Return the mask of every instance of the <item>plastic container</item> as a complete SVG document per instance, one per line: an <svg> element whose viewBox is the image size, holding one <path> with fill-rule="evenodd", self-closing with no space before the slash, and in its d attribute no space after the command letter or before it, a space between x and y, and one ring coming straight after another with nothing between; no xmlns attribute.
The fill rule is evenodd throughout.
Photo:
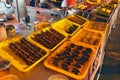
<svg viewBox="0 0 120 80"><path fill-rule="evenodd" d="M24 72L28 72L29 71L33 68L40 62L49 55L49 52L46 51L46 54L39 59L34 63L30 65L28 65L19 57L13 52L12 53L12 49L11 51L9 47L8 48L9 43L14 42L19 42L21 38L22 37L16 37L5 41L1 43L0 44L1 45L0 48L1 53L0 54L1 57L6 59L10 59L11 60L11 64L20 71ZM44 48L43 50L45 51ZM32 42L32 44L33 44L33 43ZM42 49L42 48L41 47L41 49ZM4 54L3 55L3 53L4 53Z"/></svg>
<svg viewBox="0 0 120 80"><path fill-rule="evenodd" d="M19 80L19 78L17 76L13 75L8 75L6 76L5 76L1 78L0 79L1 80Z"/></svg>
<svg viewBox="0 0 120 80"><path fill-rule="evenodd" d="M67 36L72 36L81 28L83 28L81 26L77 24L66 19L61 19L63 20L60 20L56 22L51 25L53 28L53 29L57 30L57 31L62 33ZM72 26L73 28L73 25L77 26L77 27L74 31L70 32L70 30L73 30ZM69 30L69 31L68 32L68 30Z"/></svg>
<svg viewBox="0 0 120 80"><path fill-rule="evenodd" d="M6 28L7 33L8 37L13 37L14 36L16 32L15 27L14 25L7 25Z"/></svg>
<svg viewBox="0 0 120 80"><path fill-rule="evenodd" d="M67 18L67 19L78 24L82 26L87 25L85 24L89 22L89 20L87 20L87 19L82 17L78 15L73 14L73 15L65 17Z"/></svg>
<svg viewBox="0 0 120 80"><path fill-rule="evenodd" d="M69 80L67 77L61 74L55 74L51 76L47 79L50 80Z"/></svg>
<svg viewBox="0 0 120 80"><path fill-rule="evenodd" d="M0 41L2 41L6 39L7 39L7 34L5 28L5 24L4 23L0 23Z"/></svg>
<svg viewBox="0 0 120 80"><path fill-rule="evenodd" d="M35 32L31 34L28 36L27 37L28 40L34 44L46 50L47 51L53 51L54 50L67 39L67 37L61 33L60 34L65 37L56 45L51 48L51 49L46 47L46 46L43 45L37 42L32 39L32 38L36 37L33 35L40 34L41 34L41 31L36 31L38 32ZM52 28L49 27L42 29L42 32L45 32L51 30L49 29L54 29ZM53 39L51 37L48 38ZM57 36L59 37L58 34ZM51 36L52 36L52 35L51 34ZM50 44L49 43L49 45L50 45Z"/></svg>
<svg viewBox="0 0 120 80"><path fill-rule="evenodd" d="M10 66L10 61L2 58L0 58L0 77L2 77L9 74L10 70L9 72Z"/></svg>
<svg viewBox="0 0 120 80"><path fill-rule="evenodd" d="M102 32L104 34L108 29L108 24L106 23L94 21L90 21L89 23L84 26L84 29L86 29L94 31Z"/></svg>
<svg viewBox="0 0 120 80"><path fill-rule="evenodd" d="M99 47L101 43L103 38L103 34L99 32L95 31L85 30L81 30L77 32L70 40L71 41L76 42L80 43L78 42L86 44L93 46L91 47L99 48Z"/></svg>
<svg viewBox="0 0 120 80"><path fill-rule="evenodd" d="M65 42L55 51L46 59L44 63L45 67L49 68L56 71L66 75L75 79L79 79L78 80L84 79L88 72L89 68L93 61L96 55L96 49L95 49L88 45L80 43ZM69 48L71 43L76 45L75 46L74 48L71 48L71 50L75 50L73 49L77 46L82 46L83 47L81 51L79 53L79 57L83 55L82 51L83 51L88 48L92 50L91 51L87 62L86 62L77 69L81 72L78 72L78 74L74 74L74 73L70 71L74 68L75 68L74 65L75 62L76 64L75 59L76 58L72 58L73 61L69 63L71 64L67 66L69 67L68 70L66 70L62 68L62 64L66 62L62 62L64 61L68 58L64 59L59 59L61 60L56 63L59 65L56 66L54 65L52 60L56 58L54 57L58 58L56 57L58 54L62 54L62 53L66 48L67 47L69 46ZM64 53L64 57L66 54L68 53ZM70 51L70 55L72 52L73 51ZM57 61L56 59L55 61Z"/></svg>

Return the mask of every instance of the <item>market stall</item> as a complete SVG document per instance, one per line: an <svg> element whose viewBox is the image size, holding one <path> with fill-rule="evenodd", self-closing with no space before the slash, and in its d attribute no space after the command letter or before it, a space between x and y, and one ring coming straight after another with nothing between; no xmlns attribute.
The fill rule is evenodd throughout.
<svg viewBox="0 0 120 80"><path fill-rule="evenodd" d="M80 3L79 3L72 8L77 9L77 13L75 14L69 15L53 23L47 22L48 21L38 23L33 25L33 27L31 33L27 35L22 35L22 36L18 34L13 37L0 42L0 52L1 50L0 56L6 60L10 61L11 65L9 70L7 70L7 73L2 71L7 74L2 74L3 75L12 74L17 75L20 80L53 80L53 78L57 80L61 79L66 80L92 80L95 78L96 74L98 74L97 78L99 78L101 70L105 52L104 50L108 38L111 33L112 28L115 23L119 7L118 3L110 4L114 6L110 9L106 8L106 6L96 5L85 3L86 4ZM50 16L51 12L50 10L43 10L44 13L49 13L46 15ZM100 10L105 11L110 14L99 14ZM43 12L39 12L43 9L33 8L31 9L34 9L41 14ZM36 16L36 11L34 15L32 11L29 15L30 16ZM88 18L92 15L95 15L91 18ZM36 18L40 18L39 14ZM86 12L88 13L86 17ZM32 29L27 29L28 31ZM59 75L54 75L56 74L61 74ZM41 16L42 20L43 16ZM48 18L45 14L44 15ZM4 67L0 67L1 68L5 67L3 66Z"/></svg>

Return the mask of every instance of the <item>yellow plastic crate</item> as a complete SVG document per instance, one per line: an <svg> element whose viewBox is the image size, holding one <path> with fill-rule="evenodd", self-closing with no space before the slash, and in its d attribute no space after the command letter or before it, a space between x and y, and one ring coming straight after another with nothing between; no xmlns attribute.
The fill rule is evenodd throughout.
<svg viewBox="0 0 120 80"><path fill-rule="evenodd" d="M8 60L10 60L12 65L20 71L23 72L27 72L31 70L33 68L40 62L49 55L49 52L48 52L43 49L46 53L46 54L39 59L34 63L30 65L28 65L19 57L13 52L12 53L12 49L11 51L9 47L8 48L9 43L14 42L12 43L17 42L19 42L21 38L22 37L16 37L2 42L0 44L0 52L1 50L0 56Z"/></svg>
<svg viewBox="0 0 120 80"><path fill-rule="evenodd" d="M70 16L65 17L67 18L67 19L78 24L82 26L85 26L89 21L89 20L78 15L74 14Z"/></svg>
<svg viewBox="0 0 120 80"><path fill-rule="evenodd" d="M95 31L85 30L83 29L79 31L69 40L71 41L81 43L87 44L92 46L93 47L99 48L97 47L99 47L101 43L103 38L103 34L99 32Z"/></svg>
<svg viewBox="0 0 120 80"><path fill-rule="evenodd" d="M83 28L83 29L87 29L88 30L101 32L104 34L108 29L108 24L106 23L94 21L91 21L87 23Z"/></svg>
<svg viewBox="0 0 120 80"><path fill-rule="evenodd" d="M56 71L66 75L75 79L80 79L78 80L84 79L87 74L89 70L89 68L93 61L96 55L96 49L92 48L92 47L85 44L79 43L81 44L77 43L69 42L65 42L55 51L46 59L44 63L45 67L49 68ZM61 59L57 62L56 63L58 63L57 67L55 63L53 64L53 61L54 57L57 58L59 57L56 55L61 54L62 54L66 48L66 47L70 47L70 45L71 43L75 45L75 47L70 49L72 50L69 52L70 55L71 54L73 53L70 53L71 52L75 49L76 46L82 46L83 47L82 50L79 50L79 54L78 55L79 57L83 55L82 51L83 51L87 48L91 49L91 51L89 55L88 61L87 61L82 65L80 66L82 67L77 68L80 72L77 73L79 74L76 74L70 71L74 68L75 68L74 65L75 63L76 65L75 58L74 59L72 58L73 61L71 63L69 60L70 64L70 65L67 66L69 67L68 70L63 69L61 66L67 58L65 59ZM64 56L67 54L68 54L68 53L65 53L64 52ZM56 59L55 61L57 61Z"/></svg>
<svg viewBox="0 0 120 80"><path fill-rule="evenodd" d="M50 49L51 48L48 48L45 46L33 40L32 37L34 38L35 36L33 35L40 34L41 34L41 31L36 31L38 32L35 32L31 34L28 36L27 37L28 40L38 46L48 51L53 51L54 50L67 39L67 37L61 33L60 34L65 37L56 45ZM51 30L49 29L54 29L50 27L48 27L43 29L42 28L42 32L45 32ZM51 38L51 36L53 35L49 36L50 40ZM48 45L50 45L49 43ZM56 31L56 30L55 29L55 31ZM59 33L59 32L58 31L58 33ZM59 36L58 35L58 37L59 37Z"/></svg>
<svg viewBox="0 0 120 80"><path fill-rule="evenodd" d="M51 25L53 28L53 29L57 30L57 31L62 33L67 36L72 36L81 28L83 27L79 25L66 19L61 19L63 20L60 20ZM70 28L73 30L72 26L74 25L78 27L73 31L70 33L65 30L70 30Z"/></svg>

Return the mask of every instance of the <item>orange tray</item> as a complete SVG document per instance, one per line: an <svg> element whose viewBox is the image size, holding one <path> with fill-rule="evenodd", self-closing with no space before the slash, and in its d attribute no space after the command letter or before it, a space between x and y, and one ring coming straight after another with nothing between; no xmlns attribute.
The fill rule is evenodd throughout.
<svg viewBox="0 0 120 80"><path fill-rule="evenodd" d="M37 31L33 33L28 36L27 37L28 40L38 46L48 51L53 51L54 50L67 39L67 37L61 33L59 33L65 37L57 44L58 45L52 46L54 47L50 49L39 43L33 40L32 37L34 38L34 35L37 34L41 34L41 32L45 32L50 30L51 28L52 27L48 27L41 30L42 31ZM58 34L57 36L59 37ZM50 36L49 38L51 38ZM49 45L50 45L50 44L49 43Z"/></svg>
<svg viewBox="0 0 120 80"><path fill-rule="evenodd" d="M0 55L1 57L11 61L11 64L20 71L24 72L28 72L29 71L33 68L46 57L49 55L49 52L48 52L43 49L46 53L47 52L46 54L39 59L34 63L30 65L28 65L19 57L13 52L12 53L12 49L11 51L8 46L10 44L8 43L14 42L12 43L17 42L19 42L21 38L22 37L14 37L16 38L9 39L0 43L0 51L1 51Z"/></svg>
<svg viewBox="0 0 120 80"><path fill-rule="evenodd" d="M69 40L71 41L76 42L80 43L78 42L90 45L93 47L99 48L97 47L99 47L101 43L103 38L103 34L99 32L95 31L85 30L83 29L79 31Z"/></svg>
<svg viewBox="0 0 120 80"><path fill-rule="evenodd" d="M78 24L82 26L86 25L89 21L89 20L78 15L74 14L70 16L65 17L67 18L67 19ZM80 22L83 21L82 23Z"/></svg>
<svg viewBox="0 0 120 80"><path fill-rule="evenodd" d="M61 20L60 20L51 25L53 28L54 29L57 31L62 33L67 36L72 36L81 28L83 27L75 23L70 21L67 19L63 19ZM67 30L73 25L76 25L77 26L76 30L75 30L71 33L67 33L66 30ZM66 29L66 28L67 28L68 29Z"/></svg>
<svg viewBox="0 0 120 80"><path fill-rule="evenodd" d="M46 67L61 73L66 75L75 79L80 79L78 80L84 79L88 72L89 68L93 61L96 55L96 49L92 48L91 46L85 45L81 43L82 44L70 42L65 42L55 51L45 60L44 64ZM78 57L75 58L74 56L74 59L72 58L73 61L71 63L69 60L70 64L69 67L68 65L69 69L70 70L66 70L62 68L61 64L65 63L64 60L65 62L66 58L60 59L60 61L56 63L58 63L58 66L55 66L52 62L53 58L57 56L58 57L56 54L62 54L63 52L66 48L67 47L69 47L71 43L75 45L75 47L70 49L72 50L67 53L65 53L64 54L65 57L65 54L72 54L72 51L76 49L76 46L82 46L83 47L82 50L79 50ZM79 58L84 54L81 52L85 51L86 47L87 48L91 49L91 51L88 58L88 62L87 60L82 66L81 64L81 68L76 68L81 72L78 72L78 74L73 73L71 70L76 67L73 65L76 64L77 61L74 60L77 58Z"/></svg>
<svg viewBox="0 0 120 80"><path fill-rule="evenodd" d="M93 30L94 31L98 31L99 33L99 31L103 33L104 34L108 29L108 24L106 23L94 21L91 21L87 23L83 28L84 29Z"/></svg>

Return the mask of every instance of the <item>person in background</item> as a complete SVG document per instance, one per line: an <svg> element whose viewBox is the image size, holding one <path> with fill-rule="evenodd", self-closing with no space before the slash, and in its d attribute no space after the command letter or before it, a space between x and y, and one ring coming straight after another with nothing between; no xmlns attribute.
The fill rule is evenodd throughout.
<svg viewBox="0 0 120 80"><path fill-rule="evenodd" d="M47 2L45 1L47 0L40 0L39 5L38 3L38 8L47 8L48 10L49 6Z"/></svg>
<svg viewBox="0 0 120 80"><path fill-rule="evenodd" d="M38 7L40 0L35 0L35 7Z"/></svg>
<svg viewBox="0 0 120 80"><path fill-rule="evenodd" d="M30 0L30 5L31 7L35 7L35 0Z"/></svg>
<svg viewBox="0 0 120 80"><path fill-rule="evenodd" d="M36 7L40 4L38 3L42 0L25 0L26 7L27 6Z"/></svg>
<svg viewBox="0 0 120 80"><path fill-rule="evenodd" d="M67 14L67 0L63 0L61 4L63 16L66 16Z"/></svg>
<svg viewBox="0 0 120 80"><path fill-rule="evenodd" d="M25 0L25 5L28 6L30 5L30 1L29 3L30 0Z"/></svg>
<svg viewBox="0 0 120 80"><path fill-rule="evenodd" d="M75 5L77 2L77 0L63 0L61 4L62 10L64 11L62 11L64 16L66 16L68 12L68 7L72 6L70 5ZM69 10L70 10L70 9L69 8Z"/></svg>
<svg viewBox="0 0 120 80"><path fill-rule="evenodd" d="M13 12L12 0L6 0L6 3L4 3L4 11L5 17L8 21L9 20L13 19L13 14L12 16Z"/></svg>
<svg viewBox="0 0 120 80"><path fill-rule="evenodd" d="M50 9L54 7L54 5L53 4L48 1L50 0L40 0L40 2L38 6L39 8L43 8Z"/></svg>

